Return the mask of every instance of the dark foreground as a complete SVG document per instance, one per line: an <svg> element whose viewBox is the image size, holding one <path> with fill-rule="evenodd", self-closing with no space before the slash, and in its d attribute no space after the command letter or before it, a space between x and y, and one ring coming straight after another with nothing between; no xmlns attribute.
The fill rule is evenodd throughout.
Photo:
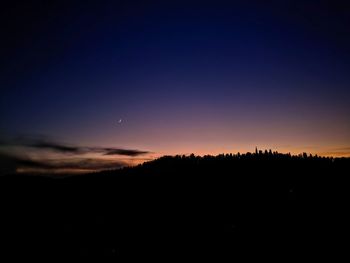
<svg viewBox="0 0 350 263"><path fill-rule="evenodd" d="M57 179L39 176L17 175L0 177L1 207L0 227L1 235L0 261L8 256L12 258L41 259L49 262L53 260L93 259L97 262L111 261L160 260L165 262L172 259L183 260L199 260L208 259L218 261L224 259L263 260L267 259L280 261L326 259L334 261L338 258L348 257L349 219L349 185L346 179L349 175L350 159L293 158L287 155L267 155L221 156L215 158L177 157L165 157L139 167L110 172Z"/></svg>

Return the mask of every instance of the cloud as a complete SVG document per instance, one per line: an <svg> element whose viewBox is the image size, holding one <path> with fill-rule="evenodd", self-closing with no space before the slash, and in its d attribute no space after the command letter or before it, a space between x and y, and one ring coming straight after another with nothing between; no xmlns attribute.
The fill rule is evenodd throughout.
<svg viewBox="0 0 350 263"><path fill-rule="evenodd" d="M104 155L120 155L133 157L143 155L150 153L149 151L143 151L135 149L112 148L108 147L98 147L82 146L78 146L57 142L43 138L31 137L19 137L11 139L1 141L0 145L5 146L13 146L28 147L37 149L42 150L49 150L58 153L64 154L77 155L91 153L100 153Z"/></svg>
<svg viewBox="0 0 350 263"><path fill-rule="evenodd" d="M11 174L17 172L17 169L23 167L33 168L40 169L49 169L52 167L51 166L39 161L35 161L25 157L21 157L14 155L2 153L0 153L0 174Z"/></svg>
<svg viewBox="0 0 350 263"><path fill-rule="evenodd" d="M118 155L135 156L143 155L151 152L146 151L135 150L127 149L104 149L107 151L103 154L106 155Z"/></svg>
<svg viewBox="0 0 350 263"><path fill-rule="evenodd" d="M0 139L0 174L6 174L18 172L31 172L58 173L65 173L99 171L109 169L115 169L140 163L147 160L146 156L142 156L152 152L135 149L128 149L109 147L103 147L81 146L54 141L45 137L25 136Z"/></svg>
<svg viewBox="0 0 350 263"><path fill-rule="evenodd" d="M24 146L28 146L33 148L46 149L51 150L56 152L67 153L82 153L82 149L79 147L65 145L51 142L45 141L38 141L36 142L29 142L28 144L24 144Z"/></svg>
<svg viewBox="0 0 350 263"><path fill-rule="evenodd" d="M0 175L4 174L8 174L15 173L18 166L19 160L15 157L1 153L0 154Z"/></svg>
<svg viewBox="0 0 350 263"><path fill-rule="evenodd" d="M98 158L83 158L61 159L44 159L38 160L32 159L28 157L22 157L8 154L0 153L0 174L10 174L15 173L19 171L24 172L36 172L57 173L61 171L64 172L87 172L104 170L109 169L116 169L130 165L126 160L109 160Z"/></svg>
<svg viewBox="0 0 350 263"><path fill-rule="evenodd" d="M120 168L128 165L128 162L120 160L107 160L99 158L75 158L77 159L67 160L61 160L49 162L50 165L55 169L59 168L62 169L73 169L94 170L100 170L111 169Z"/></svg>

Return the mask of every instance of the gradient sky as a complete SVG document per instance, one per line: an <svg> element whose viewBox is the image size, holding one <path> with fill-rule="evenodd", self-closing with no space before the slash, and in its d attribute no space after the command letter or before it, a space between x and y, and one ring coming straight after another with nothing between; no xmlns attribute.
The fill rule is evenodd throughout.
<svg viewBox="0 0 350 263"><path fill-rule="evenodd" d="M327 155L350 156L350 7L347 1L158 1L115 1L111 2L71 1L22 1L1 9L1 23L4 28L1 43L2 69L1 73L0 124L1 136L36 135L45 136L76 145L88 145L143 150L153 152L148 157L178 153L215 154L223 152L253 151L255 146L286 152L298 153L303 151Z"/></svg>

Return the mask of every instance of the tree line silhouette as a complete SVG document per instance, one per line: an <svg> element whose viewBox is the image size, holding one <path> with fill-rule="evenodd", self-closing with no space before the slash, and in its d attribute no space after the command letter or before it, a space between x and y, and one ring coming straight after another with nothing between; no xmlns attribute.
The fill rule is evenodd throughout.
<svg viewBox="0 0 350 263"><path fill-rule="evenodd" d="M201 156L189 155L165 156L138 166L62 178L32 175L14 175L0 177L1 223L1 238L5 243L0 254L18 255L18 249L26 258L63 259L93 259L101 261L111 261L191 259L231 260L284 259L297 260L301 257L307 259L344 257L346 250L341 239L349 234L349 218L347 211L349 196L347 177L350 159L314 156L304 153L299 155L283 154L269 150L265 151L256 149L254 153L221 154L217 156Z"/></svg>

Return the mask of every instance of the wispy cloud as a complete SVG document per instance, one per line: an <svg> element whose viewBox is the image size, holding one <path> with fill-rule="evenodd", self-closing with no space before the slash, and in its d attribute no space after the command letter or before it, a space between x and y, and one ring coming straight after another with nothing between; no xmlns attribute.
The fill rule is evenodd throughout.
<svg viewBox="0 0 350 263"><path fill-rule="evenodd" d="M22 141L22 145L20 141L17 146L24 146L41 149L46 149L51 150L56 152L67 153L79 154L83 152L83 149L79 147L66 145L56 143L47 141L41 141L37 140L39 141Z"/></svg>
<svg viewBox="0 0 350 263"><path fill-rule="evenodd" d="M28 147L38 149L47 150L59 153L66 154L77 155L91 153L100 153L104 155L121 155L133 157L143 155L150 153L149 151L140 150L136 149L131 149L104 147L79 146L58 142L42 138L30 137L19 137L1 141L0 145L7 146L11 146Z"/></svg>
<svg viewBox="0 0 350 263"><path fill-rule="evenodd" d="M151 152L145 151L136 150L128 149L110 149L104 148L106 149L102 149L105 151L104 155L120 155L133 156L137 156L147 154Z"/></svg>
<svg viewBox="0 0 350 263"><path fill-rule="evenodd" d="M143 162L147 160L147 154L152 153L144 150L107 147L85 146L81 146L70 144L60 142L43 137L27 136L9 138L0 140L0 174L12 173L20 171L25 172L46 172L50 173L65 172L81 172L98 171L108 169L115 169Z"/></svg>
<svg viewBox="0 0 350 263"><path fill-rule="evenodd" d="M61 171L70 172L75 172L77 171L84 172L96 171L110 169L117 169L123 167L128 166L128 162L124 160L108 160L100 158L83 158L61 159L43 159L37 160L26 157L7 154L0 154L0 165L1 163L0 172L2 174L7 174L14 173L20 171L26 171L43 172L56 173Z"/></svg>

